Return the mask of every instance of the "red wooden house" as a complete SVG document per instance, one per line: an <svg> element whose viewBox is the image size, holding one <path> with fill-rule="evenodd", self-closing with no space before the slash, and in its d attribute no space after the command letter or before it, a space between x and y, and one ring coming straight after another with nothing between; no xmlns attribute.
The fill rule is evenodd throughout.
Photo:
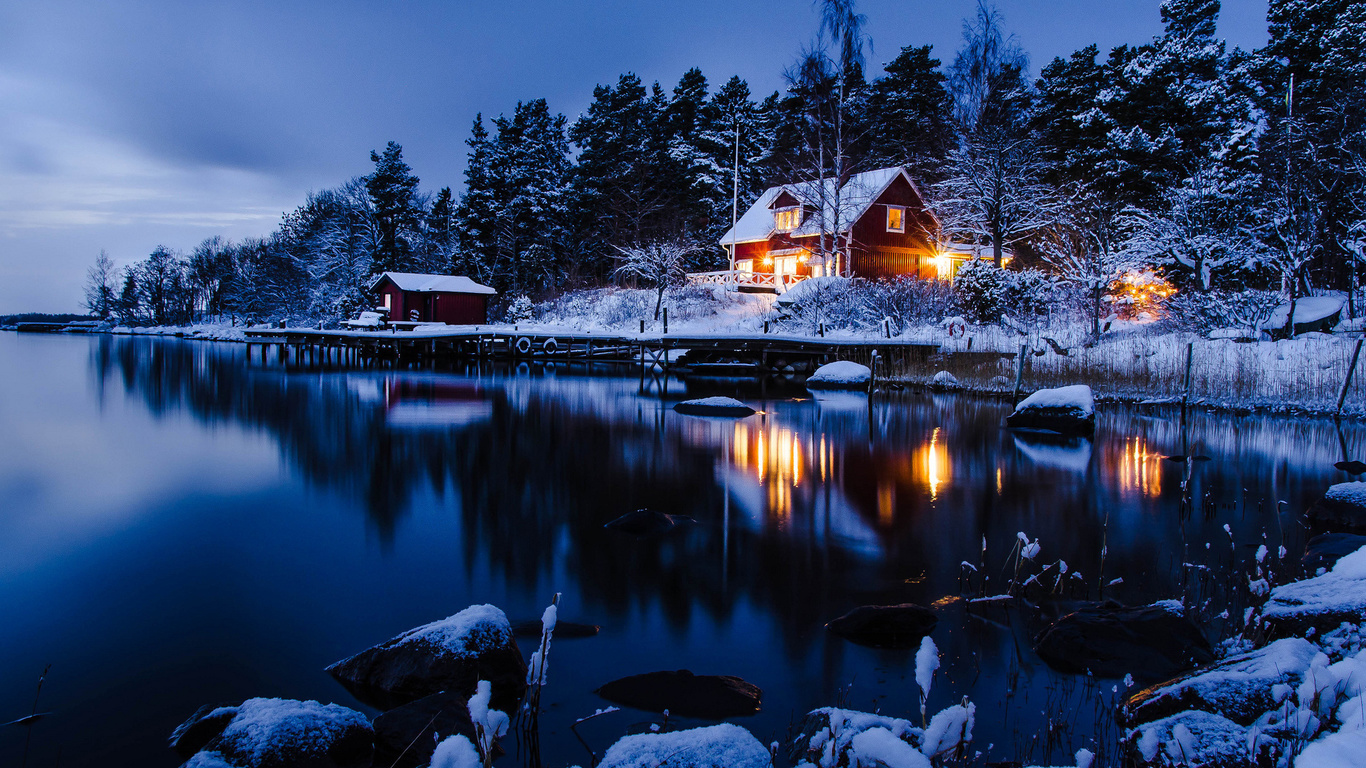
<svg viewBox="0 0 1366 768"><path fill-rule="evenodd" d="M903 167L891 167L855 174L839 187L834 179L777 186L764 192L719 242L731 252L731 278L738 286L781 291L795 280L824 275L847 275L871 279L909 276L922 278L951 277L958 263L972 255L960 249L940 249L935 240L939 227L916 184ZM822 258L821 237L826 243L824 250L834 258Z"/></svg>
<svg viewBox="0 0 1366 768"><path fill-rule="evenodd" d="M483 324L487 322L488 302L497 292L466 277L394 272L384 272L371 282L369 289L375 296L376 306L389 310L389 319L395 321L430 322L443 322L449 324Z"/></svg>

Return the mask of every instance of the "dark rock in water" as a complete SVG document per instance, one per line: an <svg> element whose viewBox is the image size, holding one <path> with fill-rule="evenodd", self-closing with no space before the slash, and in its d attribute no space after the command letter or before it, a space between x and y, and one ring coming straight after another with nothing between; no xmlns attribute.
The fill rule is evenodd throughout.
<svg viewBox="0 0 1366 768"><path fill-rule="evenodd" d="M190 759L189 765L229 765L235 768L369 768L372 764L374 749L374 733L369 722L361 713L333 704L323 705L315 701L249 699L238 707L225 728Z"/></svg>
<svg viewBox="0 0 1366 768"><path fill-rule="evenodd" d="M205 747L208 743L222 732L237 713L237 705L204 705L174 730L169 738L169 746L183 759L187 759Z"/></svg>
<svg viewBox="0 0 1366 768"><path fill-rule="evenodd" d="M471 696L479 680L488 680L492 685L491 707L512 714L525 689L526 665L504 612L492 605L469 607L454 616L409 631L386 642L331 665L327 671L361 701L382 710L388 710L442 691Z"/></svg>
<svg viewBox="0 0 1366 768"><path fill-rule="evenodd" d="M1330 569L1340 558L1353 553L1366 546L1366 535L1343 533L1329 533L1316 536L1310 539L1306 547L1306 553L1301 561L1310 575L1315 574L1319 568Z"/></svg>
<svg viewBox="0 0 1366 768"><path fill-rule="evenodd" d="M651 536L664 534L680 526L697 522L692 517L680 515L672 515L648 509L640 509L621 516L605 524L605 528L635 536Z"/></svg>
<svg viewBox="0 0 1366 768"><path fill-rule="evenodd" d="M933 610L915 604L907 603L898 605L880 606L861 606L828 623L827 628L832 632L855 643L882 648L910 648L918 646L922 639L932 631L938 622Z"/></svg>
<svg viewBox="0 0 1366 768"><path fill-rule="evenodd" d="M1319 650L1315 645L1301 638L1286 638L1255 651L1228 658L1213 666L1199 669L1177 678L1142 690L1130 696L1122 710L1125 724L1131 727L1161 719L1189 709L1217 714L1241 725L1249 725L1278 704L1271 689L1277 685L1297 686Z"/></svg>
<svg viewBox="0 0 1366 768"><path fill-rule="evenodd" d="M734 676L695 675L686 669L672 672L654 672L627 677L608 683L595 691L598 695L617 704L654 712L669 710L672 715L712 719L720 719L754 714L760 709L762 690L752 684Z"/></svg>
<svg viewBox="0 0 1366 768"><path fill-rule="evenodd" d="M1309 510L1309 516L1315 520L1350 529L1366 529L1366 482L1342 482L1330 486L1323 498L1313 504Z"/></svg>
<svg viewBox="0 0 1366 768"><path fill-rule="evenodd" d="M1335 468L1352 475L1359 475L1366 472L1366 463L1356 460L1341 461L1334 464Z"/></svg>
<svg viewBox="0 0 1366 768"><path fill-rule="evenodd" d="M601 628L597 625L557 620L554 632L554 640L584 638L596 636ZM542 636L543 626L540 619L515 622L511 625L515 636L522 638L538 638Z"/></svg>
<svg viewBox="0 0 1366 768"><path fill-rule="evenodd" d="M1160 606L1129 607L1109 601L1081 608L1063 617L1044 630L1036 640L1035 651L1050 666L1062 672L1081 674L1089 672L1099 677L1118 678L1131 673L1138 679L1152 681L1171 677L1190 668L1214 661L1210 645L1198 627L1186 617Z"/></svg>
<svg viewBox="0 0 1366 768"><path fill-rule="evenodd" d="M704 416L739 417L746 417L757 413L754 409L737 400L727 397L709 397L677 403L673 408L678 413L687 415Z"/></svg>
<svg viewBox="0 0 1366 768"><path fill-rule="evenodd" d="M375 748L374 765L379 766L401 768L416 768L429 762L437 742L457 733L464 735L473 742L475 738L473 725L468 712L469 695L441 692L388 711L376 716L373 721Z"/></svg>
<svg viewBox="0 0 1366 768"><path fill-rule="evenodd" d="M1013 429L1045 430L1064 435L1091 436L1095 430L1094 398L1090 389L1087 385L1074 385L1053 389L1040 390L1023 399L1006 419L1007 426Z"/></svg>

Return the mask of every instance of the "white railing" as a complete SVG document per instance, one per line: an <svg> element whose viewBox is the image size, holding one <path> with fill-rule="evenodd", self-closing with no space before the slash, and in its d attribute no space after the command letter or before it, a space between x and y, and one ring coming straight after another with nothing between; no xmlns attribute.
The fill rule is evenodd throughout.
<svg viewBox="0 0 1366 768"><path fill-rule="evenodd" d="M687 275L688 283L694 285L721 285L733 289L747 288L762 290L770 290L781 294L796 283L807 278L801 275L765 273L742 271L723 270L714 272L691 273Z"/></svg>

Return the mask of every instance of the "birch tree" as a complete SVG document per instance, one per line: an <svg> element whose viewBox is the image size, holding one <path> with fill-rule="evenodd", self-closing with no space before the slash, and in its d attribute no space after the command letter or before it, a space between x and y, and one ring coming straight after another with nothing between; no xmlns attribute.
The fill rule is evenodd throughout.
<svg viewBox="0 0 1366 768"><path fill-rule="evenodd" d="M659 319L664 294L671 287L682 284L685 278L688 258L697 251L697 246L691 242L683 239L660 239L642 245L624 246L614 246L623 260L612 273L618 278L633 278L644 281L656 290L657 296L653 319Z"/></svg>

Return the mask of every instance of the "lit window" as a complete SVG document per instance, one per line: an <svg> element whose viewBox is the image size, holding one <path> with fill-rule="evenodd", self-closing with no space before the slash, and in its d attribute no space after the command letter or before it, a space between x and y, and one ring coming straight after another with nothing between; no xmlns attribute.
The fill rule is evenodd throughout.
<svg viewBox="0 0 1366 768"><path fill-rule="evenodd" d="M905 233L905 208L901 206L887 206L887 232Z"/></svg>
<svg viewBox="0 0 1366 768"><path fill-rule="evenodd" d="M779 231L791 231L797 228L800 223L800 208L790 208L775 211L775 228Z"/></svg>

